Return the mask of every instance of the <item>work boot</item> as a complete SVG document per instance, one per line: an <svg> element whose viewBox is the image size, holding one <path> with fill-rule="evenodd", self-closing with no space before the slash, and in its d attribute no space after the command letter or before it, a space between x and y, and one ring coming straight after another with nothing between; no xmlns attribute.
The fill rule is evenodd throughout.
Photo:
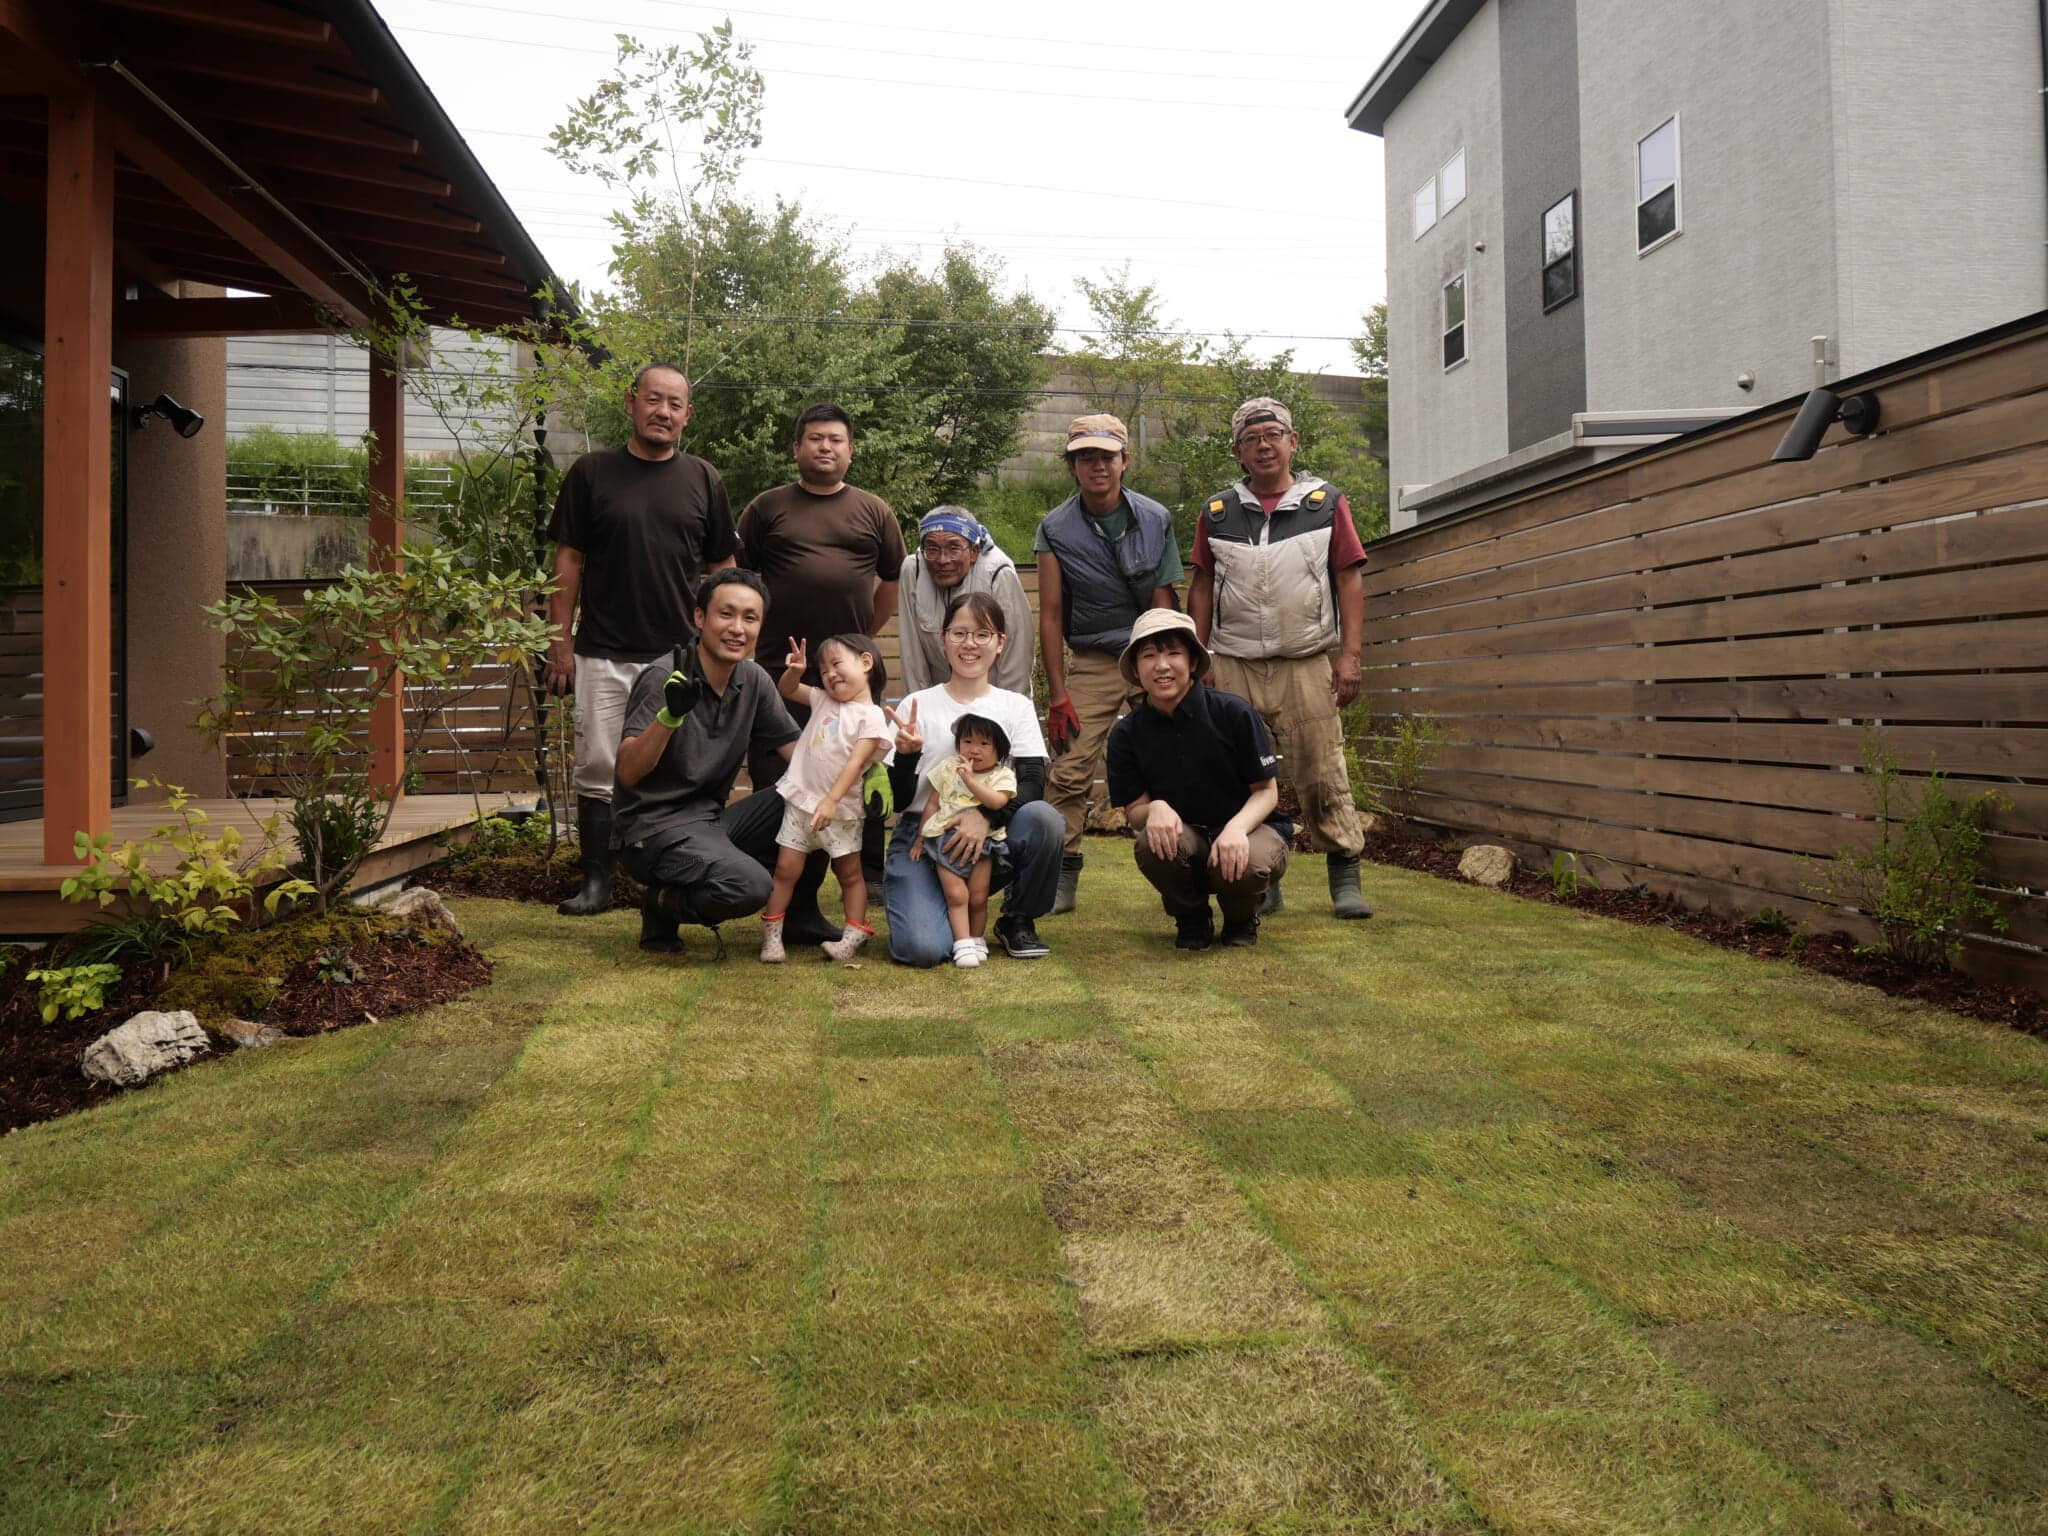
<svg viewBox="0 0 2048 1536"><path fill-rule="evenodd" d="M577 799L578 838L584 884L581 892L557 905L559 915L583 916L600 914L609 910L612 900L616 855L612 847L612 807L609 800L580 795Z"/></svg>
<svg viewBox="0 0 2048 1536"><path fill-rule="evenodd" d="M1278 914L1283 910L1284 900L1281 885L1281 873L1276 871L1272 877L1256 913L1261 918Z"/></svg>
<svg viewBox="0 0 2048 1536"><path fill-rule="evenodd" d="M642 922L639 948L652 953L681 954L684 948L678 932L679 925L686 915L680 887L650 883L645 889L642 905Z"/></svg>
<svg viewBox="0 0 2048 1536"><path fill-rule="evenodd" d="M1177 949L1193 951L1207 950L1211 945L1214 937L1213 919L1210 912L1205 908L1200 914L1176 917L1176 932L1175 945Z"/></svg>
<svg viewBox="0 0 2048 1536"><path fill-rule="evenodd" d="M1049 915L1062 915L1076 911L1078 883L1085 856L1077 852L1062 856L1054 903Z"/></svg>
<svg viewBox="0 0 2048 1536"><path fill-rule="evenodd" d="M1363 919L1373 917L1373 909L1363 898L1360 889L1360 858L1332 853L1327 856L1328 880L1334 916L1340 919Z"/></svg>
<svg viewBox="0 0 2048 1536"><path fill-rule="evenodd" d="M1223 925L1220 941L1222 946L1237 948L1256 946L1259 923L1259 917L1255 916L1237 921L1226 920Z"/></svg>

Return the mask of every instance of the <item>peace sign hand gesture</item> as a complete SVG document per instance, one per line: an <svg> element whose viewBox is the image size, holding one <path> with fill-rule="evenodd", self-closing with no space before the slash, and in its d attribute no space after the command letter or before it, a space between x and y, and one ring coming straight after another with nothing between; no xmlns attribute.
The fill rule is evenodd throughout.
<svg viewBox="0 0 2048 1536"><path fill-rule="evenodd" d="M899 716L895 710L887 705L883 706L886 717L897 729L895 750L900 757L913 757L922 753L924 739L917 722L918 702L913 698L909 703L907 713Z"/></svg>
<svg viewBox="0 0 2048 1536"><path fill-rule="evenodd" d="M785 657L785 669L801 672L808 670L807 641L792 636L787 639L788 651Z"/></svg>

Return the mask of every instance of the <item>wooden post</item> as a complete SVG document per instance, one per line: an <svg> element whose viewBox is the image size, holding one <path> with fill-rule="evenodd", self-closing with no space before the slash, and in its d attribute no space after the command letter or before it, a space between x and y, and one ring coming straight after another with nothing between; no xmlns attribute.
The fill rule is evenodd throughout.
<svg viewBox="0 0 2048 1536"><path fill-rule="evenodd" d="M369 466L369 559L371 570L402 570L405 450L404 443L404 360L373 349L369 368L369 424L372 437ZM403 677L398 677L391 690L375 703L369 723L373 786L400 796L405 775Z"/></svg>
<svg viewBox="0 0 2048 1536"><path fill-rule="evenodd" d="M114 162L112 124L91 92L48 102L48 170L44 341L43 644L44 861L51 864L74 864L73 834L109 832L112 806L111 417Z"/></svg>

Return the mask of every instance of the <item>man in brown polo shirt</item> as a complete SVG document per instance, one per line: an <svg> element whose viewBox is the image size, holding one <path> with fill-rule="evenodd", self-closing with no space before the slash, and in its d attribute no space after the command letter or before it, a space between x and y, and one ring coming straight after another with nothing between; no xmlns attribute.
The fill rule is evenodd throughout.
<svg viewBox="0 0 2048 1536"><path fill-rule="evenodd" d="M746 508L738 524L739 565L761 575L770 596L755 659L778 674L791 638L806 642L812 662L804 683L817 687L816 662L822 640L841 633L875 634L895 613L906 545L893 510L878 497L845 483L853 452L851 419L839 406L827 404L810 407L797 420L794 450L799 479L760 494ZM785 764L776 753L750 754L749 776L758 789L776 782ZM873 885L880 882L883 847L879 823L871 825L863 859Z"/></svg>

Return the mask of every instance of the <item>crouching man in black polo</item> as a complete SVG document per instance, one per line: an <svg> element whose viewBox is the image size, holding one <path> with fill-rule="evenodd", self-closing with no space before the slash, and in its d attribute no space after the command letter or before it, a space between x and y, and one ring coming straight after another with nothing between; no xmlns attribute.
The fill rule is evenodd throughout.
<svg viewBox="0 0 2048 1536"><path fill-rule="evenodd" d="M1208 949L1214 937L1210 897L1222 908L1224 946L1249 947L1257 942L1258 910L1269 886L1285 869L1293 826L1277 812L1276 758L1265 725L1251 705L1238 696L1195 683L1211 664L1188 614L1155 608L1138 617L1118 663L1128 684L1143 691L1146 702L1119 721L1110 734L1107 757L1108 793L1137 835L1136 860L1141 873L1161 894L1164 910L1177 921L1177 948Z"/></svg>
<svg viewBox="0 0 2048 1536"><path fill-rule="evenodd" d="M712 927L762 910L770 895L783 802L771 787L728 805L737 772L752 751L788 758L799 732L769 675L751 659L765 611L765 585L751 572L725 568L704 580L693 619L699 634L674 663L647 666L633 686L625 711L612 803L614 836L621 865L648 889L643 903L641 947L655 952L680 953L679 923L688 922ZM814 896L792 903L784 928L792 942L837 932L819 915Z"/></svg>

